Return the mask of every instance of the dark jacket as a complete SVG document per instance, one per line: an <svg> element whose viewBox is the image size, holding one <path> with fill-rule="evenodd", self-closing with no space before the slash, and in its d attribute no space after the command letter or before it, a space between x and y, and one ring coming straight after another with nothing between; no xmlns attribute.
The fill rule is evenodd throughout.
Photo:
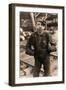
<svg viewBox="0 0 66 90"><path fill-rule="evenodd" d="M43 34L41 34L41 35L36 32L34 32L30 37L27 43L26 48L26 54L33 55L40 55L44 56L50 53L51 49L50 51L49 43L51 42L51 38L49 33L47 32L43 32Z"/></svg>

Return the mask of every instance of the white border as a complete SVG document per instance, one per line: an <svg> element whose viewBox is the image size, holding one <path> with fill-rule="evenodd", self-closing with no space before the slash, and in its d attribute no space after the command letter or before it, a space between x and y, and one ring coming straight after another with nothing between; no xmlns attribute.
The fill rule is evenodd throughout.
<svg viewBox="0 0 66 90"><path fill-rule="evenodd" d="M51 9L45 8L37 8L33 7L35 8L29 7L15 7L15 84L30 83L46 82L53 82L58 81L62 81L62 10L60 9L53 9L49 8ZM22 12L20 11L25 12L40 12L40 11L44 13L57 13L58 15L58 75L57 76L47 77L32 78L19 78L19 64L20 66L19 61L19 28L20 24L19 19L20 21L19 16L19 12Z"/></svg>

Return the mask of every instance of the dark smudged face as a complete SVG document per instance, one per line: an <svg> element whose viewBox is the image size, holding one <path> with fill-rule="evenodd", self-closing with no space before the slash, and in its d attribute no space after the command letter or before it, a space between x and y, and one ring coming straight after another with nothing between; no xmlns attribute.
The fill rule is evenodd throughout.
<svg viewBox="0 0 66 90"><path fill-rule="evenodd" d="M38 33L41 34L44 30L44 28L41 24L41 22L37 22L36 27Z"/></svg>

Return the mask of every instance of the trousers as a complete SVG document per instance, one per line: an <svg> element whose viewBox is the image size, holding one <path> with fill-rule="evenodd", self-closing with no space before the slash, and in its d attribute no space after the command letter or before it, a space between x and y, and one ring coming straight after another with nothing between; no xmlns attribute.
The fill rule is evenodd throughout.
<svg viewBox="0 0 66 90"><path fill-rule="evenodd" d="M43 63L43 67L44 71L43 74L44 72L43 76L49 76L50 74L50 64L49 55L44 56L46 57L34 56L35 60L35 64L33 72L33 77L39 77L40 70Z"/></svg>

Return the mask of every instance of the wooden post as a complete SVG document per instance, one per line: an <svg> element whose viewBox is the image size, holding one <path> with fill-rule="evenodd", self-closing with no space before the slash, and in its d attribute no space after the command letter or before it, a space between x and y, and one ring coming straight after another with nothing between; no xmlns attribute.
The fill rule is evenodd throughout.
<svg viewBox="0 0 66 90"><path fill-rule="evenodd" d="M32 22L33 27L33 31L35 31L35 22L33 13L31 12L30 14Z"/></svg>
<svg viewBox="0 0 66 90"><path fill-rule="evenodd" d="M46 22L46 31L47 29L47 20ZM47 18L47 12L45 17Z"/></svg>

